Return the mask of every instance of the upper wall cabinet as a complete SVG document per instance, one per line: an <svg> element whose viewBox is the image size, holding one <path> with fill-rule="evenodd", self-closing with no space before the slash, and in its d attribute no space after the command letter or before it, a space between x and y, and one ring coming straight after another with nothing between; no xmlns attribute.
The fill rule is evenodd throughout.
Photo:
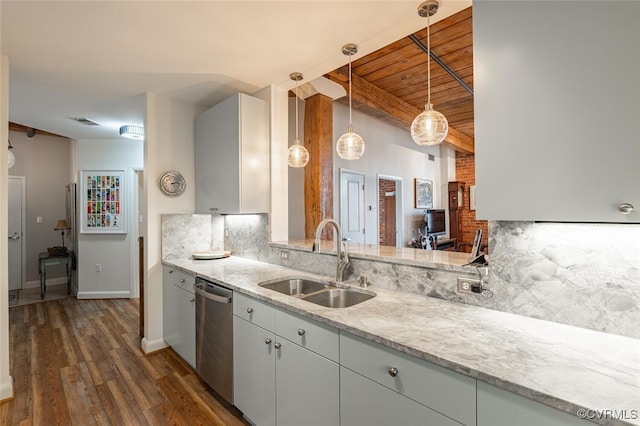
<svg viewBox="0 0 640 426"><path fill-rule="evenodd" d="M473 6L476 170L477 192L477 215L478 219L586 222L640 222L640 64L637 45L640 38L640 2L614 1L588 2L476 1ZM636 208L631 214L621 214L618 206L628 202Z"/></svg>
<svg viewBox="0 0 640 426"><path fill-rule="evenodd" d="M269 211L270 177L269 137L268 128L268 108L265 101L248 95L239 93L227 99L196 117L195 130L196 213L210 213L210 208L217 208L218 213L263 213Z"/></svg>

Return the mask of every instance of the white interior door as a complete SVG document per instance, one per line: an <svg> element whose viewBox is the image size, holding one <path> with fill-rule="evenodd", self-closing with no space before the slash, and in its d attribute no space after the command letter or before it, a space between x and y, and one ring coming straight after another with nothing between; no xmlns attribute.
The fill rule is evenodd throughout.
<svg viewBox="0 0 640 426"><path fill-rule="evenodd" d="M8 245L8 262L9 284L9 290L14 290L21 289L24 281L26 265L25 260L25 241L23 229L24 225L25 205L25 177L14 177L10 176L8 182L8 234L9 238Z"/></svg>
<svg viewBox="0 0 640 426"><path fill-rule="evenodd" d="M362 174L340 170L341 182L340 188L341 196L341 225L343 237L352 242L364 243L365 239L365 208L364 189L365 176Z"/></svg>

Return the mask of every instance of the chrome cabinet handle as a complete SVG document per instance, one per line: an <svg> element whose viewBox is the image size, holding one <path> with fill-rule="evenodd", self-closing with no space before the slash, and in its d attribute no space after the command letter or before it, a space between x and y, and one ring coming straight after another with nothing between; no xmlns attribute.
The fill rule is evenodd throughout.
<svg viewBox="0 0 640 426"><path fill-rule="evenodd" d="M281 348L281 344L280 342L276 342L274 345L275 350L276 349L280 349Z"/></svg>
<svg viewBox="0 0 640 426"><path fill-rule="evenodd" d="M14 233L14 235L7 238L12 240L16 240L20 239L20 235L19 237L18 233Z"/></svg>
<svg viewBox="0 0 640 426"><path fill-rule="evenodd" d="M250 314L253 313L253 308L249 307L249 309L248 307L246 311L248 311L246 312Z"/></svg>
<svg viewBox="0 0 640 426"><path fill-rule="evenodd" d="M298 329L298 332L297 332L299 336L301 336L305 335L305 330L303 329Z"/></svg>
<svg viewBox="0 0 640 426"><path fill-rule="evenodd" d="M619 212L626 215L631 213L634 211L634 207L632 204L628 203L623 203L618 206L618 208Z"/></svg>
<svg viewBox="0 0 640 426"><path fill-rule="evenodd" d="M169 270L168 273L171 274L175 272L173 270Z"/></svg>
<svg viewBox="0 0 640 426"><path fill-rule="evenodd" d="M195 298L190 298L190 302L193 303L195 300Z"/></svg>
<svg viewBox="0 0 640 426"><path fill-rule="evenodd" d="M389 368L388 372L391 377L396 377L398 373L398 369L396 367L393 367Z"/></svg>
<svg viewBox="0 0 640 426"><path fill-rule="evenodd" d="M268 338L265 339L265 344L269 345L270 344L272 343L272 339Z"/></svg>
<svg viewBox="0 0 640 426"><path fill-rule="evenodd" d="M185 281L185 279L183 278L179 280L181 281L179 282L184 283Z"/></svg>

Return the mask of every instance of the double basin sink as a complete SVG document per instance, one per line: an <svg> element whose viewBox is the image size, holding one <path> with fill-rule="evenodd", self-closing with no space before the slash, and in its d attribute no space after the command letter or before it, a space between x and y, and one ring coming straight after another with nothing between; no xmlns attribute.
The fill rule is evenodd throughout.
<svg viewBox="0 0 640 426"><path fill-rule="evenodd" d="M271 282L258 283L259 286L265 288L284 294L296 297L309 302L326 307L337 308L344 308L358 304L375 297L375 293L366 290L354 289L347 286L341 287L305 278L292 278Z"/></svg>

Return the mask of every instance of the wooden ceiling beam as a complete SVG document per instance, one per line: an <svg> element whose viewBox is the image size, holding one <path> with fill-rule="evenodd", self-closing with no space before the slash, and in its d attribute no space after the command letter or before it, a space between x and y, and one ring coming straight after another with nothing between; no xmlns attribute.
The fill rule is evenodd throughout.
<svg viewBox="0 0 640 426"><path fill-rule="evenodd" d="M388 123L409 131L414 119L422 110L383 90L364 79L354 74L352 78L352 100L353 108L378 118ZM458 152L465 153L474 153L474 142L472 137L466 135L450 126L445 143ZM346 66L328 73L326 77L344 86L348 91L348 78Z"/></svg>
<svg viewBox="0 0 640 426"><path fill-rule="evenodd" d="M9 122L9 131L23 132L27 134L28 137L32 137L38 134L43 135L64 138L68 137L49 132L37 129L23 125L11 122Z"/></svg>

